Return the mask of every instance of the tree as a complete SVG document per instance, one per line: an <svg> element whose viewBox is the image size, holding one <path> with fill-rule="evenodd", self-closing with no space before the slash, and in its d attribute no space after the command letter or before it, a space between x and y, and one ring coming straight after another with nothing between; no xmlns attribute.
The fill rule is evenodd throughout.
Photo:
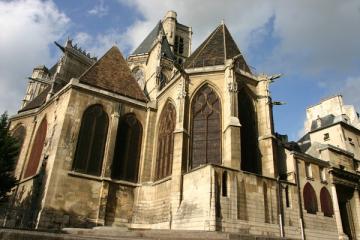
<svg viewBox="0 0 360 240"><path fill-rule="evenodd" d="M0 203L3 203L7 201L11 190L15 185L17 181L14 175L15 163L18 157L19 149L19 144L16 138L12 137L9 131L8 124L8 117L6 112L1 115L0 120Z"/></svg>

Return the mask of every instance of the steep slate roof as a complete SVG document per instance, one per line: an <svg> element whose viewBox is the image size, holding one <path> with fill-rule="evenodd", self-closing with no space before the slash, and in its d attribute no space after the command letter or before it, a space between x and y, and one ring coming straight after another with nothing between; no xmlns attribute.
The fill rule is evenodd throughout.
<svg viewBox="0 0 360 240"><path fill-rule="evenodd" d="M37 108L41 106L45 103L46 99L51 87L49 86L47 86L42 92L31 101L28 103L21 109L17 112L21 112Z"/></svg>
<svg viewBox="0 0 360 240"><path fill-rule="evenodd" d="M151 49L160 32L163 29L161 21L159 21L159 22L154 28L147 36L143 41L136 49L131 55L141 54L146 53L148 53Z"/></svg>
<svg viewBox="0 0 360 240"><path fill-rule="evenodd" d="M163 38L161 44L161 50L162 56L164 56L171 59L175 59L175 57L171 49L164 32L163 26L160 20L157 25L155 27L142 42L131 55L143 54L146 53L150 52L158 38L159 34L163 33Z"/></svg>
<svg viewBox="0 0 360 240"><path fill-rule="evenodd" d="M118 94L142 101L148 101L140 87L132 75L127 63L123 57L120 51L117 47L114 46L106 52L102 58L101 58L84 73L79 79L80 82L86 84L110 91Z"/></svg>
<svg viewBox="0 0 360 240"><path fill-rule="evenodd" d="M310 132L311 131L315 130L319 128L323 128L328 126L334 123L335 121L335 116L332 114L330 114L320 118L320 122L316 119L312 121L311 128Z"/></svg>
<svg viewBox="0 0 360 240"><path fill-rule="evenodd" d="M225 24L220 24L209 36L191 55L184 63L185 68L203 67L206 66L223 65L226 59L230 59L242 53L233 39L230 33ZM243 57L244 56L240 56L239 62L242 69L248 72L251 72L245 61Z"/></svg>

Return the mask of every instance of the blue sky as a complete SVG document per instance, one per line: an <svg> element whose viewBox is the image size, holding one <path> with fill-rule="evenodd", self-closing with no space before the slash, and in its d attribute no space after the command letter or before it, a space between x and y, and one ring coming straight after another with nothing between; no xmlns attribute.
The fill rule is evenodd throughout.
<svg viewBox="0 0 360 240"><path fill-rule="evenodd" d="M283 74L282 78L271 85L271 92L274 101L285 101L286 105L274 106L275 127L277 132L288 134L290 139L295 140L301 135L305 115L306 107L315 104L325 97L336 94L342 94L347 104L354 104L358 110L360 106L360 1L354 0L338 1L334 0L302 1L271 0L267 1L257 0L250 1L240 0L219 1L215 0L86 0L56 0L52 1L30 0L22 0L4 1L0 0L0 52L2 56L0 60L0 113L7 109L11 115L16 112L24 95L27 81L34 66L42 64L49 66L55 63L60 53L53 44L54 40L63 43L68 36L93 55L100 56L113 44L117 44L124 54L128 55L143 39L168 10L175 10L181 23L193 27L193 51L223 19L250 65L255 68L256 73Z"/></svg>

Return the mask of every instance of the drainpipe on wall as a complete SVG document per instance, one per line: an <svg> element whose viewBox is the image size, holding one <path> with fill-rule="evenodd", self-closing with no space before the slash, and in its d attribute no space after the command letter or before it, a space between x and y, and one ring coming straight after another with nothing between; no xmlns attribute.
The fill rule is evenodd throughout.
<svg viewBox="0 0 360 240"><path fill-rule="evenodd" d="M277 187L278 201L279 217L279 221L280 235L281 237L285 237L284 231L283 216L283 212L282 195L282 186L280 180L280 176L278 176L277 179L278 186Z"/></svg>
<svg viewBox="0 0 360 240"><path fill-rule="evenodd" d="M298 204L299 212L300 220L299 218L301 234L301 239L304 240L306 239L305 235L304 222L303 216L302 199L300 185L299 171L298 164L297 160L293 154L294 158L295 173L295 177L296 181L298 196Z"/></svg>

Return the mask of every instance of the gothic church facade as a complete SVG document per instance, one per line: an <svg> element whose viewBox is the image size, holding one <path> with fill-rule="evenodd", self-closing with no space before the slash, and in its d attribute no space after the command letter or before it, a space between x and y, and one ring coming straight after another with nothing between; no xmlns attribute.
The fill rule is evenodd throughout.
<svg viewBox="0 0 360 240"><path fill-rule="evenodd" d="M57 44L63 55L50 70L44 66L35 67L21 109L11 120L10 128L22 143L16 170L19 183L14 190L11 211L6 220L7 225L28 225L40 229L71 227L90 227L100 225L147 229L179 229L234 232L271 236L316 239L345 239L349 236L339 226L342 220L334 212L334 189L315 175L311 180L302 169L310 163L315 168L328 170L323 173L330 180L330 166L327 161L312 156L280 140L275 133L272 115L272 103L268 88L272 77L254 74L244 58L225 24L220 24L195 51L191 50L192 28L178 23L176 13L170 10L126 60L115 45L98 60L87 54L68 40L64 46ZM359 238L360 203L358 197L352 205L354 227L349 239ZM354 169L352 180L356 198L359 175ZM321 202L315 196L322 190Z"/></svg>

